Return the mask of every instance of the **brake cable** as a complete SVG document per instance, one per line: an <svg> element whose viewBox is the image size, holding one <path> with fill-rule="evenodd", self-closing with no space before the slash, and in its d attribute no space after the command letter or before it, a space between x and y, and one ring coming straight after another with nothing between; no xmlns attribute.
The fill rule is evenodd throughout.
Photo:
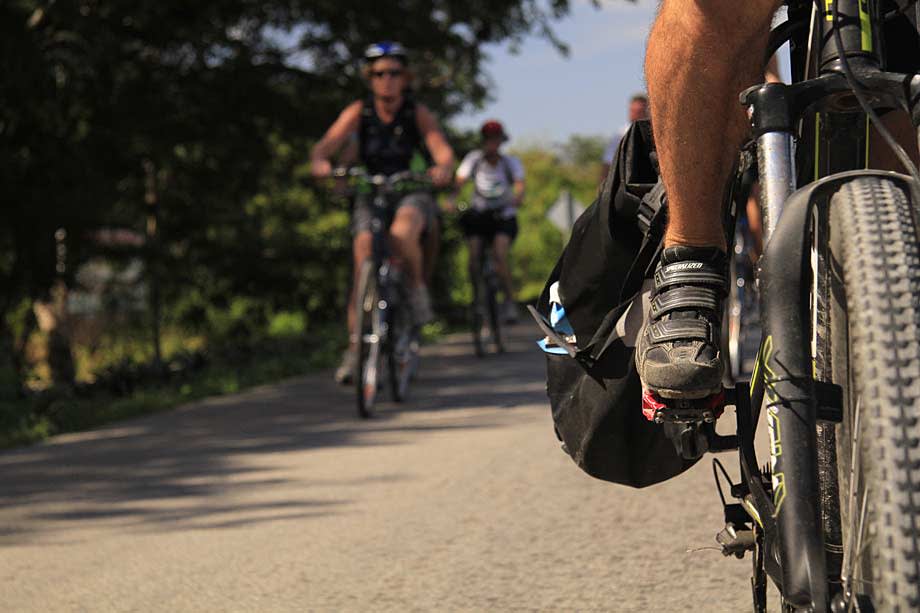
<svg viewBox="0 0 920 613"><path fill-rule="evenodd" d="M901 163L910 174L914 181L920 186L920 172L905 150L895 139L862 93L863 87L851 69L846 53L842 52L844 48L840 28L838 0L833 0L832 9L834 39L841 62L842 71L847 83L860 106L882 137L898 158ZM819 15L823 10L820 4L820 0L813 0Z"/></svg>

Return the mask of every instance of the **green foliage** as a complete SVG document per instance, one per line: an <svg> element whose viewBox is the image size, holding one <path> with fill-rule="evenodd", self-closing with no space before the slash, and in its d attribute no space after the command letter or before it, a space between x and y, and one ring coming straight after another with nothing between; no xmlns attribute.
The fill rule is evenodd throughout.
<svg viewBox="0 0 920 613"><path fill-rule="evenodd" d="M575 167L586 168L594 168L602 156L608 144L608 139L601 136L591 135L572 135L568 141L560 146L560 157L565 161Z"/></svg>
<svg viewBox="0 0 920 613"><path fill-rule="evenodd" d="M519 212L520 233L512 251L512 265L520 300L531 303L538 297L561 252L567 237L546 219L546 215L563 190L571 191L575 199L586 205L590 204L595 198L600 170L600 154L594 155L594 148L585 153L585 143L592 142L584 137L576 137L560 148L561 154L535 147L515 152L524 164L527 175L527 195L524 205ZM577 156L571 156L571 151L582 152Z"/></svg>
<svg viewBox="0 0 920 613"><path fill-rule="evenodd" d="M233 393L257 385L304 373L312 369L331 366L338 357L344 341L338 329L323 328L312 331L309 340L301 336L278 338L251 346L249 354L213 355L212 360L203 370L189 374L183 378L166 382L150 381L126 396L101 393L88 397L60 389L52 389L40 395L28 398L0 397L0 448L30 443L63 432L83 430L113 421L162 410L205 397Z"/></svg>
<svg viewBox="0 0 920 613"><path fill-rule="evenodd" d="M420 96L442 119L485 102L490 86L482 43L516 42L533 32L557 43L550 24L569 11L569 0L504 0L485 2L407 0L381 8L360 0L222 0L145 2L13 0L0 5L0 169L4 201L0 212L0 389L18 390L30 373L23 365L33 324L32 307L59 279L74 288L76 271L91 258L104 257L117 268L136 260L145 261L145 283L154 282L161 299L165 354L200 348L245 358L264 344L340 328L352 275L348 205L307 180L305 160L310 147L347 103L365 94L358 61L367 42L396 38L412 49ZM521 217L523 228L514 256L523 297L534 297L562 244L562 238L542 217L563 186L590 200L590 155L565 154L562 165L546 152L525 151L532 191ZM93 346L75 347L81 380L115 364L151 359L149 313L115 325ZM26 438L99 421L91 404L66 399L62 409L21 409L23 403L0 395L0 431L27 432ZM462 240L456 226L447 225L434 287L437 306L447 310L469 299ZM140 237L156 228L145 245L106 245L95 238L102 228L128 229ZM474 144L473 134L451 134L461 154ZM130 414L136 404L106 403L108 415ZM57 250L54 234L66 229L66 252ZM228 389L234 385L220 383L206 389Z"/></svg>
<svg viewBox="0 0 920 613"><path fill-rule="evenodd" d="M307 328L307 322L306 318L302 312L282 312L274 315L268 326L268 335L272 337L283 337L288 336L301 335L305 333Z"/></svg>
<svg viewBox="0 0 920 613"><path fill-rule="evenodd" d="M150 213L158 215L158 238L148 253L148 271L158 279L167 306L183 301L186 292L196 292L206 302L227 308L237 295L268 301L271 310L303 306L310 321L328 319L340 313L347 282L347 218L341 204L301 186L290 186L310 146L348 102L365 94L358 61L366 44L379 39L399 39L412 49L419 76L419 96L443 118L484 100L490 83L483 69L483 42L518 41L531 31L554 40L550 22L568 13L569 1L507 0L488 2L406 0L381 9L357 0L222 1L129 3L108 0L48 3L33 0L0 3L0 89L6 93L0 113L0 178L5 204L0 210L0 318L16 303L43 297L56 277L55 229L67 229L66 276L102 248L91 238L98 227L131 228L143 234Z"/></svg>

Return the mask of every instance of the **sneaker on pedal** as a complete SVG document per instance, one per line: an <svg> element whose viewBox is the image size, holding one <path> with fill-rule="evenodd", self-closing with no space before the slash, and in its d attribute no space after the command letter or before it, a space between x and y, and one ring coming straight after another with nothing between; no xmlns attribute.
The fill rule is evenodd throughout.
<svg viewBox="0 0 920 613"><path fill-rule="evenodd" d="M339 366L336 370L334 376L335 381L341 385L349 385L353 380L357 359L357 353L353 347L349 347L343 354L341 362Z"/></svg>
<svg viewBox="0 0 920 613"><path fill-rule="evenodd" d="M695 400L718 394L722 389L723 363L720 350L722 302L726 295L726 255L718 248L702 248L675 246L663 250L655 275L651 304L644 330L639 337L636 349L637 369L644 388L664 399Z"/></svg>
<svg viewBox="0 0 920 613"><path fill-rule="evenodd" d="M434 314L431 305L430 295L426 286L422 285L411 290L410 303L412 314L413 324L418 327L422 326L434 320Z"/></svg>
<svg viewBox="0 0 920 613"><path fill-rule="evenodd" d="M502 309L503 319L506 324L512 324L517 323L519 316L517 305L515 304L513 300L509 300L504 303Z"/></svg>

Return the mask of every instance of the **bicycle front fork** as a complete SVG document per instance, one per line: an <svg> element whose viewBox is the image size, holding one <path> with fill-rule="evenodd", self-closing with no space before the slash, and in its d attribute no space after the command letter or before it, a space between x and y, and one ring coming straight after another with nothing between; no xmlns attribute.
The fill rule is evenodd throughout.
<svg viewBox="0 0 920 613"><path fill-rule="evenodd" d="M760 202L763 220L763 242L765 246L776 227L783 211L787 199L795 190L795 160L793 150L793 123L785 84L770 83L747 90L742 96L742 101L752 109L752 121L753 135L757 142L758 166L761 187Z"/></svg>

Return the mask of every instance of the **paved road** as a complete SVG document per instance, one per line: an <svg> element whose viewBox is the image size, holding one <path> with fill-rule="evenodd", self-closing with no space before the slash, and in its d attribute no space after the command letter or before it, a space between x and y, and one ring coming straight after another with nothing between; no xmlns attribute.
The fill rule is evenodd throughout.
<svg viewBox="0 0 920 613"><path fill-rule="evenodd" d="M707 461L674 481L642 491L607 484L584 476L557 446L543 392L542 358L531 343L531 327L516 329L510 355L479 360L472 357L463 336L428 349L422 378L406 406L383 406L382 417L365 423L354 419L351 397L329 383L327 374L295 380L86 433L59 437L47 444L0 455L0 609L7 611L226 611L385 610L744 611L749 609L747 562L725 559L711 547L721 519Z"/></svg>

